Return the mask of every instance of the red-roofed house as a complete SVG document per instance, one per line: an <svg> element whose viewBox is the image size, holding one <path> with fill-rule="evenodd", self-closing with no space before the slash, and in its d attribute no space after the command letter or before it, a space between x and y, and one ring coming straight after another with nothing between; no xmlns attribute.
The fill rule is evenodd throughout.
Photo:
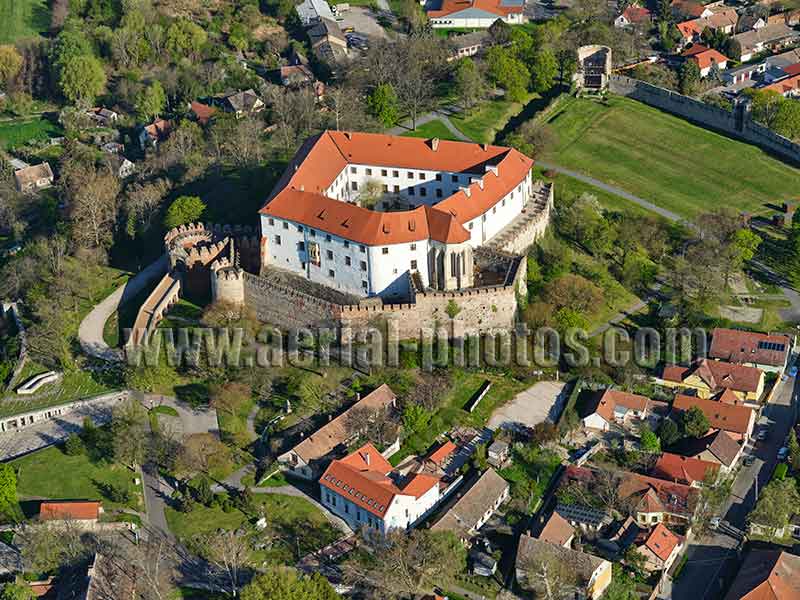
<svg viewBox="0 0 800 600"><path fill-rule="evenodd" d="M637 25L648 24L651 19L651 12L646 8L634 5L629 6L615 19L614 24L616 28L623 28Z"/></svg>
<svg viewBox="0 0 800 600"><path fill-rule="evenodd" d="M433 28L488 28L498 19L510 24L519 24L524 22L524 0L441 0L438 8L426 11Z"/></svg>
<svg viewBox="0 0 800 600"><path fill-rule="evenodd" d="M448 440L442 444L428 456L428 460L429 460L439 467L443 467L446 462L458 448L452 441Z"/></svg>
<svg viewBox="0 0 800 600"><path fill-rule="evenodd" d="M688 60L694 61L698 66L701 77L707 77L710 73L713 67L721 71L727 68L728 58L716 50L707 47L700 44L694 44L681 55Z"/></svg>
<svg viewBox="0 0 800 600"><path fill-rule="evenodd" d="M797 600L800 596L800 557L778 548L752 548L749 552L741 566L724 600Z"/></svg>
<svg viewBox="0 0 800 600"><path fill-rule="evenodd" d="M725 431L736 441L746 443L752 433L756 417L755 411L749 407L741 405L730 405L715 401L681 394L677 394L674 400L672 407L673 412L679 414L693 407L699 408L707 418L710 426L710 433L716 430Z"/></svg>
<svg viewBox="0 0 800 600"><path fill-rule="evenodd" d="M725 390L729 390L745 402L757 403L764 391L765 379L764 372L757 368L713 360L701 359L689 367L685 367L677 365L668 365L663 368L662 375L658 382L663 385L681 390L694 390L700 398L708 398L721 393Z"/></svg>
<svg viewBox="0 0 800 600"><path fill-rule="evenodd" d="M622 426L628 425L634 420L642 421L661 412L660 408L664 403L651 400L647 397L618 390L608 389L595 396L594 405L588 414L582 418L583 427L607 431L613 423Z"/></svg>
<svg viewBox="0 0 800 600"><path fill-rule="evenodd" d="M419 473L404 477L394 472L392 466L370 442L342 459L333 461L320 479L322 504L345 521L354 530L367 528L384 533L391 529L407 529L424 517L440 500L440 479L429 474Z"/></svg>
<svg viewBox="0 0 800 600"><path fill-rule="evenodd" d="M93 524L97 522L103 511L101 502L95 501L44 501L40 504L39 513L39 521L74 521L87 524Z"/></svg>
<svg viewBox="0 0 800 600"><path fill-rule="evenodd" d="M217 111L216 107L210 106L197 101L192 101L190 105L190 109L198 123L204 126L213 118Z"/></svg>
<svg viewBox="0 0 800 600"><path fill-rule="evenodd" d="M714 477L719 471L719 464L695 458L665 452L659 457L652 474L656 477L678 483L699 487L710 472Z"/></svg>
<svg viewBox="0 0 800 600"><path fill-rule="evenodd" d="M667 571L683 549L683 538L670 531L663 523L659 523L650 532L642 544L637 547L637 551L645 557L646 561L644 566L647 571Z"/></svg>
<svg viewBox="0 0 800 600"><path fill-rule="evenodd" d="M785 97L795 97L800 96L800 75L795 75L765 86L761 89L775 91Z"/></svg>
<svg viewBox="0 0 800 600"><path fill-rule="evenodd" d="M793 342L789 336L781 334L768 334L721 328L715 328L712 333L709 356L716 359L758 368L765 371L782 372L787 366ZM800 75L800 63L783 68L790 76ZM784 83L785 79L777 83Z"/></svg>

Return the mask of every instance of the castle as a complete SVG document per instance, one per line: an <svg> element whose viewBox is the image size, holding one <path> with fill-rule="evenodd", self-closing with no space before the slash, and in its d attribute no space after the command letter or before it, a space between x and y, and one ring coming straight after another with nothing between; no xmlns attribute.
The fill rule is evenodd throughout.
<svg viewBox="0 0 800 600"><path fill-rule="evenodd" d="M260 229L202 224L183 225L168 232L164 239L169 269L137 314L134 340L152 330L181 293L209 294L212 300L253 307L259 319L289 328L349 324L359 328L379 317L395 320L401 336L414 336L423 324L453 319L449 305L456 303L461 324L471 329L510 328L515 322L518 294L526 294L524 250L545 232L553 202L553 186L534 181L531 172L533 161L516 150L490 145L372 134L327 131L308 140L296 154L260 212Z"/></svg>

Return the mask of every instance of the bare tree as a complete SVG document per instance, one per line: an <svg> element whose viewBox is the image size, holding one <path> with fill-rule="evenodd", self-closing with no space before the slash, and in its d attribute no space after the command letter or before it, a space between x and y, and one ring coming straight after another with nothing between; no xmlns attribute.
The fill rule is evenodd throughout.
<svg viewBox="0 0 800 600"><path fill-rule="evenodd" d="M196 538L201 555L207 560L222 570L226 575L230 592L233 597L237 596L243 573L253 564L253 557L251 545L248 538L233 531L220 531L210 534Z"/></svg>
<svg viewBox="0 0 800 600"><path fill-rule="evenodd" d="M542 551L535 554L524 557L521 561L524 574L524 581L523 586L532 588L539 596L548 600L560 600L568 598L574 598L577 591L578 577L573 568L563 561L553 552Z"/></svg>
<svg viewBox="0 0 800 600"><path fill-rule="evenodd" d="M172 575L170 565L175 554L175 550L170 542L162 533L150 528L139 543L127 549L126 555L137 575L137 592L143 600L165 600L171 597L172 591Z"/></svg>
<svg viewBox="0 0 800 600"><path fill-rule="evenodd" d="M398 433L399 425L397 418L391 411L379 407L375 408L363 407L350 410L347 414L347 427L352 431L360 432L364 437L373 441L382 446L392 442L396 439Z"/></svg>

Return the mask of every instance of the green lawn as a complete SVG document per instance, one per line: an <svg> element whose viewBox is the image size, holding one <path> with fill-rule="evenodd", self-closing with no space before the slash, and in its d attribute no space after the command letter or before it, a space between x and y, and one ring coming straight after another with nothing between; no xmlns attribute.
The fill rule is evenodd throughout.
<svg viewBox="0 0 800 600"><path fill-rule="evenodd" d="M469 138L477 142L493 143L497 132L504 128L510 118L520 112L526 103L532 99L534 95L530 95L523 103L501 100L487 101L468 113L464 113L451 116L450 119L457 129Z"/></svg>
<svg viewBox="0 0 800 600"><path fill-rule="evenodd" d="M436 138L448 140L455 140L457 139L450 131L441 120L436 119L428 122L422 125L418 126L416 130L405 133L402 135L407 137L432 138Z"/></svg>
<svg viewBox="0 0 800 600"><path fill-rule="evenodd" d="M105 508L113 508L121 506L110 501L106 496L105 486L111 485L115 487L128 489L131 494L130 508L138 509L142 507L141 500L141 489L134 486L134 477L141 477L122 465L115 464L93 463L86 454L67 456L59 447L52 446L10 462L18 472L18 493L21 500L39 498L62 499L83 499L102 500Z"/></svg>
<svg viewBox="0 0 800 600"><path fill-rule="evenodd" d="M50 12L47 0L0 0L0 43L12 43L25 38L35 37L49 29L50 23Z"/></svg>
<svg viewBox="0 0 800 600"><path fill-rule="evenodd" d="M255 496L255 501L259 506L259 512L266 517L268 524L268 531L274 538L271 547L260 554L259 559L285 564L294 562L308 553L321 548L338 539L340 534L317 508L304 498L275 494L265 494ZM219 508L198 507L188 513L182 513L167 507L166 516L170 529L179 539L188 540L197 535L214 532L218 529L231 530L239 528L251 520L247 515L236 509L228 513Z"/></svg>
<svg viewBox="0 0 800 600"><path fill-rule="evenodd" d="M43 118L38 118L33 120L18 120L7 122L0 122L0 149L6 149L25 144L32 140L46 140L52 137L56 137L61 135L62 131L58 126ZM2 30L3 24L0 20L0 33ZM0 6L2 8L4 0L0 0ZM0 15L2 15L2 10L0 10Z"/></svg>
<svg viewBox="0 0 800 600"><path fill-rule="evenodd" d="M558 143L543 158L617 186L683 216L690 218L705 210L721 206L728 206L753 213L764 212L766 203L779 204L795 196L800 185L800 171L773 158L754 146L739 142L694 125L684 120L627 98L611 97L607 106L590 99L574 99L555 112L548 121L557 135Z"/></svg>

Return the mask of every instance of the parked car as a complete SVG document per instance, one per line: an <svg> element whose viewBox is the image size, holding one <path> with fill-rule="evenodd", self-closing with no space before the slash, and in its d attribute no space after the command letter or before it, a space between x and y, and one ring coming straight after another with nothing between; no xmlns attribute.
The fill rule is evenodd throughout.
<svg viewBox="0 0 800 600"><path fill-rule="evenodd" d="M766 428L762 428L758 433L756 437L758 441L764 441L767 439L768 435L768 431Z"/></svg>
<svg viewBox="0 0 800 600"><path fill-rule="evenodd" d="M784 446L779 449L777 453L777 459L781 461L786 459L788 455L789 451L789 449L788 448Z"/></svg>
<svg viewBox="0 0 800 600"><path fill-rule="evenodd" d="M796 366L792 366L789 370L789 376L792 377L796 377L796 376L798 372L798 367Z"/></svg>
<svg viewBox="0 0 800 600"><path fill-rule="evenodd" d="M745 466L750 466L754 463L755 459L756 458L752 455L747 455L744 457L743 464Z"/></svg>

